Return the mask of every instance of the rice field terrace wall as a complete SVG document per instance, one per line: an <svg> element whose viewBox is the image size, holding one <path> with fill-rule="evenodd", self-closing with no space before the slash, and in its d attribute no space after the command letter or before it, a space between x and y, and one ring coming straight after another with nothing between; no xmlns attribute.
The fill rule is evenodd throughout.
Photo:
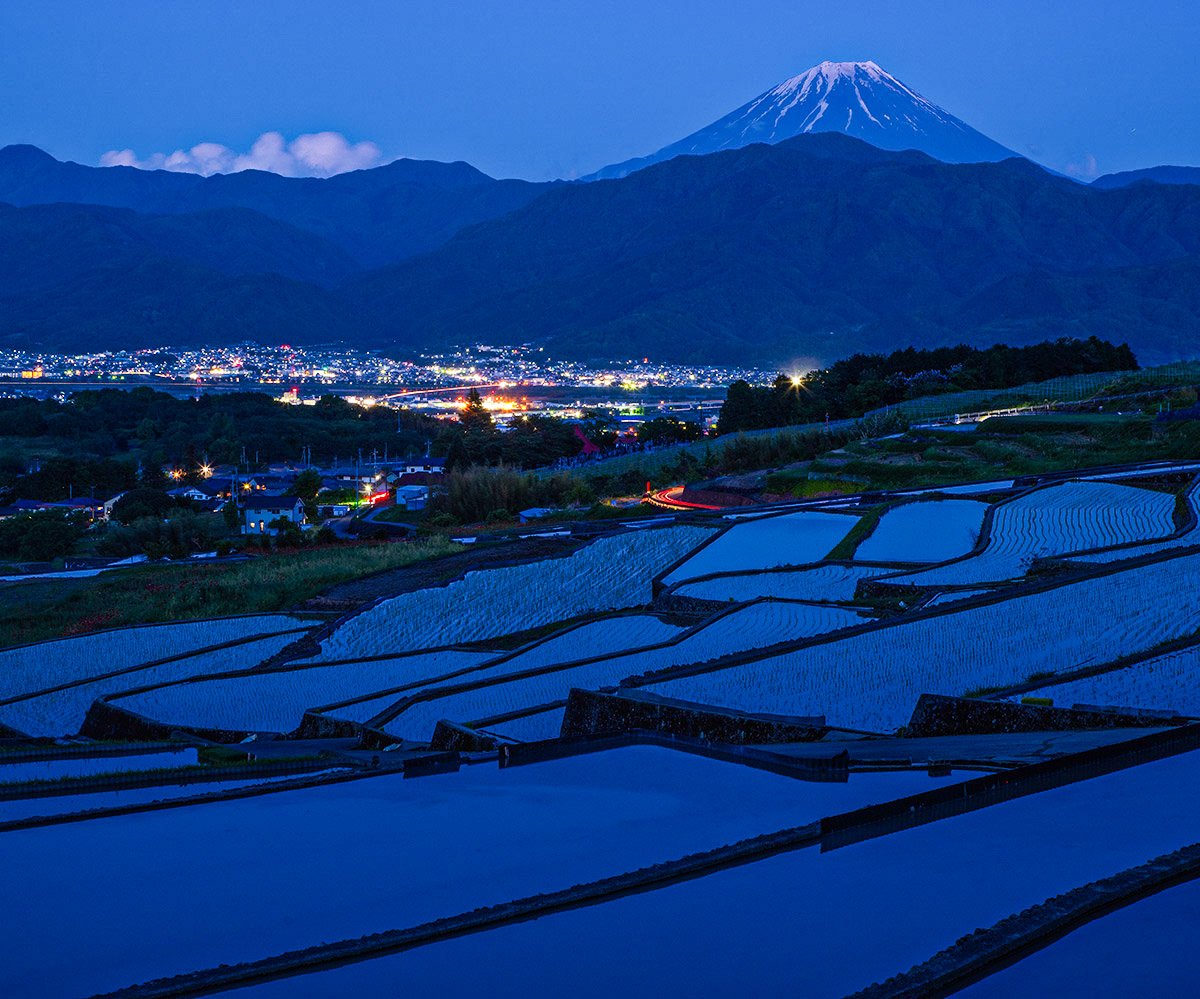
<svg viewBox="0 0 1200 999"><path fill-rule="evenodd" d="M788 651L733 655L698 666L680 666L627 678L621 685L647 688L666 696L753 712L772 711L801 715L824 713L836 726L888 733L903 725L919 694L929 692L961 695L977 688L1008 686L1039 672L1054 671L1130 654L1194 633L1200 625L1200 607L1192 596L1200 556L1169 553L1115 566L1082 578L1046 580L967 599L949 606L918 610L904 616L792 643Z"/></svg>
<svg viewBox="0 0 1200 999"><path fill-rule="evenodd" d="M1200 749L1200 724L1189 724L1023 766L1017 769L982 776L954 785L945 786L904 798L820 819L821 851L835 849L1043 791L1049 790Z"/></svg>
<svg viewBox="0 0 1200 999"><path fill-rule="evenodd" d="M1165 890L1200 877L1200 842L1155 858L1146 863L1068 891L1008 917L985 929L979 929L905 972L856 992L848 999L895 999L913 997L950 995L1023 958L1088 923Z"/></svg>
<svg viewBox="0 0 1200 999"><path fill-rule="evenodd" d="M192 726L183 731L177 726L163 723L109 703L102 699L93 703L86 716L80 734L98 740L114 739L155 741L172 739L177 733L225 744L243 741L252 733L245 731L230 731Z"/></svg>
<svg viewBox="0 0 1200 999"><path fill-rule="evenodd" d="M728 745L701 740L687 736L646 730L637 730L629 732L588 734L535 743L501 746L498 755L498 762L501 769L600 753L632 746L654 746L722 762L729 762L803 781L821 783L846 783L854 769L845 750L831 751L828 757L801 757L781 754L749 745Z"/></svg>
<svg viewBox="0 0 1200 999"><path fill-rule="evenodd" d="M641 730L724 744L763 744L777 742L816 742L829 732L823 717L797 718L769 715L752 715L660 697L641 691L627 690L614 693L573 689L568 697L561 735L565 738L588 735L613 734Z"/></svg>
<svg viewBox="0 0 1200 999"><path fill-rule="evenodd" d="M92 759L176 751L201 744L175 741L147 742L107 742L103 743L83 742L61 744L51 740L43 740L17 750L7 751L0 755L0 766L10 763L44 762L77 759Z"/></svg>
<svg viewBox="0 0 1200 999"><path fill-rule="evenodd" d="M253 779L295 774L303 774L327 771L334 767L347 768L347 763L334 764L329 760L300 760L278 759L233 766L208 766L167 771L135 771L20 784L7 787L0 785L0 801L54 797L168 785L182 785Z"/></svg>
<svg viewBox="0 0 1200 999"><path fill-rule="evenodd" d="M269 776L259 781L209 792L97 808L42 816L33 816L0 822L0 833L65 824L95 819L189 807L314 787L320 785L341 783L387 775L390 771L375 769L353 769L331 770L327 768L310 773L301 773L290 779L285 773L276 777Z"/></svg>
<svg viewBox="0 0 1200 999"><path fill-rule="evenodd" d="M1073 730L1153 727L1187 724L1187 719L1182 717L1168 718L1140 713L1080 709L955 697L928 693L921 695L905 730L907 736L915 738L964 735Z"/></svg>
<svg viewBox="0 0 1200 999"><path fill-rule="evenodd" d="M458 752L479 752L495 750L497 746L497 739L480 733L468 727L444 720L438 720L428 747L435 751Z"/></svg>

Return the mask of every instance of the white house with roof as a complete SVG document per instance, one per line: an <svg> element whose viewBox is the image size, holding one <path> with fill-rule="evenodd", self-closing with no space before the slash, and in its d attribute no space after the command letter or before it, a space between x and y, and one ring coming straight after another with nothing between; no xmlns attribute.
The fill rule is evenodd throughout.
<svg viewBox="0 0 1200 999"><path fill-rule="evenodd" d="M288 496L260 495L243 496L240 506L241 534L246 535L267 535L272 536L278 533L278 528L271 526L274 522L283 519L299 526L305 522L304 504L298 497Z"/></svg>
<svg viewBox="0 0 1200 999"><path fill-rule="evenodd" d="M418 457L409 459L405 465L405 474L422 473L439 475L445 472L446 458Z"/></svg>

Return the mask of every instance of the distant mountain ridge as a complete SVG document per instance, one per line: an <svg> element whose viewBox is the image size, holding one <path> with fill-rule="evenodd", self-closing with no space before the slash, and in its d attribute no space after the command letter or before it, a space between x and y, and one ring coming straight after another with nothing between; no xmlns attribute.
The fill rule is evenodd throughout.
<svg viewBox="0 0 1200 999"><path fill-rule="evenodd" d="M195 174L124 167L92 167L57 160L34 146L12 145L0 149L0 201L20 207L65 202L125 208L151 214L186 214L226 208L246 209L312 233L339 246L362 267L375 267L395 262L439 246L465 226L500 216L525 204L553 185L515 180L495 180L465 162L447 163L402 159L380 167L341 174L327 179L288 178L258 170L204 177Z"/></svg>
<svg viewBox="0 0 1200 999"><path fill-rule="evenodd" d="M1200 167L1174 166L1164 165L1153 167L1103 175L1095 179L1090 185L1099 189L1112 189L1145 182L1180 185L1200 185Z"/></svg>
<svg viewBox="0 0 1200 999"><path fill-rule="evenodd" d="M682 155L705 155L758 142L775 143L806 134L839 132L888 150L918 150L945 162L992 162L1018 156L917 93L872 62L824 62L775 86L724 117L653 154L608 166L584 178L590 180L619 178L650 165Z"/></svg>

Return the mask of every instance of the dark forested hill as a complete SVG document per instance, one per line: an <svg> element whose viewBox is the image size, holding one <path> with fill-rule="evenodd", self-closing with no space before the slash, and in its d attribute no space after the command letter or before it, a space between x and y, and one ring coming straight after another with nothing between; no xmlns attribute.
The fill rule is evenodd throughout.
<svg viewBox="0 0 1200 999"><path fill-rule="evenodd" d="M940 163L918 153L888 153L840 135L818 135L699 157L680 157L617 180L559 187L503 219L469 228L438 250L352 282L348 290L382 316L379 333L409 342L442 342L475 331L496 341L545 339L556 351L576 356L619 357L643 355L692 360L832 358L863 350L978 340L1024 342L1095 332L1130 341L1141 356L1161 357L1196 333L1195 323L1178 326L1191 294L1154 269L1200 253L1200 189L1147 185L1102 192L1058 178L1025 161L962 165Z"/></svg>
<svg viewBox="0 0 1200 999"><path fill-rule="evenodd" d="M181 215L153 215L95 205L57 204L16 207L0 204L0 288L31 288L57 284L75 278L99 265L116 270L159 256L184 261L232 275L278 273L294 279L335 286L360 270L350 255L336 245L312 233L244 209L221 209Z"/></svg>
<svg viewBox="0 0 1200 999"><path fill-rule="evenodd" d="M65 351L185 343L220 343L252 338L272 342L327 340L353 336L358 328L347 305L322 285L332 285L356 269L346 252L320 238L246 210L225 209L191 215L155 216L96 206L62 204L19 208L0 204L0 344L43 347Z"/></svg>
<svg viewBox="0 0 1200 999"><path fill-rule="evenodd" d="M406 349L470 342L542 342L557 355L605 359L650 355L662 360L773 363L948 344L1029 343L1067 335L1128 341L1144 363L1196 353L1200 264L1200 186L1142 184L1106 191L1059 178L1024 160L952 165L912 152L888 152L835 133L666 161L618 180L545 186L489 181L465 164L401 163L326 180L300 181L257 172L208 178L50 163L75 185L63 197L96 199L95 174L113 175L106 197L137 202L143 214L69 205L0 209L0 341L59 348L260 340L329 341ZM0 151L0 192L18 186L26 198L45 157L26 146ZM412 253L419 235L427 252L369 272L358 266L388 240ZM234 187L255 210L220 206Z"/></svg>

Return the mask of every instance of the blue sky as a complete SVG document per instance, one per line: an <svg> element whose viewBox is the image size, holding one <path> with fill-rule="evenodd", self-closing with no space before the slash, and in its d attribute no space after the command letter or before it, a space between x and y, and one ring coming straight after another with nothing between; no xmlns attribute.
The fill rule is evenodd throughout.
<svg viewBox="0 0 1200 999"><path fill-rule="evenodd" d="M264 131L294 136L327 130L379 146L381 155L468 160L492 175L538 179L575 175L660 147L724 114L766 88L824 59L873 59L904 82L1002 143L1060 170L1089 174L1163 163L1200 164L1200 58L1200 4L1170 1L1066 3L1053 0L905 0L901 2L734 2L477 0L292 0L5 0L0 6L0 144L31 141L57 156L95 164L106 151L130 149L141 159L210 141L244 153Z"/></svg>

